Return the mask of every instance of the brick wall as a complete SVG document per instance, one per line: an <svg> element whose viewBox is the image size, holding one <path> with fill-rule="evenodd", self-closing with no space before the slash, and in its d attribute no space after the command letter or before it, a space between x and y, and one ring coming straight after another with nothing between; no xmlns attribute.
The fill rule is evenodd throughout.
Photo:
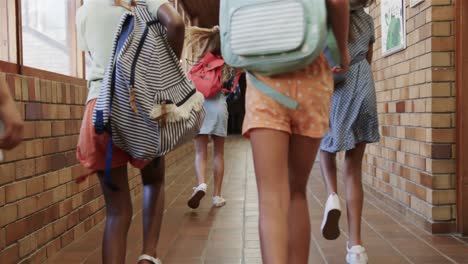
<svg viewBox="0 0 468 264"><path fill-rule="evenodd" d="M0 164L0 263L39 263L50 257L92 228L105 217L104 200L96 177L90 177L79 185L73 180L87 172L78 163L75 157L75 150L87 91L85 86L79 86L4 73L0 73L0 86L8 86L14 95L19 109L26 121L26 141L16 149L5 153L5 162ZM129 182L133 199L141 194L141 180L136 170L130 169ZM192 151L192 145L188 144L167 156L167 165L175 164L176 159Z"/></svg>
<svg viewBox="0 0 468 264"><path fill-rule="evenodd" d="M414 8L409 8L409 1L406 1L407 29L407 49L387 57L382 57L381 51L380 0L370 8L370 13L374 17L377 40L374 49L374 61L373 66L376 85L378 108L382 139L380 143L369 146L365 157L365 181L369 190L398 209L417 224L434 233L446 233L454 230L456 194L455 186L455 93L454 80L455 76L454 63L454 0L427 0Z"/></svg>

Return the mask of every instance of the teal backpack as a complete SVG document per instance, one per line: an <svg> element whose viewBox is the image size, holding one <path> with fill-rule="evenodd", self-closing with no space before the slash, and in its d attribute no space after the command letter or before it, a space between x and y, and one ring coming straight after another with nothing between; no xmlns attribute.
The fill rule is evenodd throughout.
<svg viewBox="0 0 468 264"><path fill-rule="evenodd" d="M309 65L318 57L325 47L327 36L327 12L325 0L220 0L220 30L222 55L226 63L235 68L239 68L265 76L271 76L303 69ZM265 85L251 74L247 74L254 86L287 107L295 109L298 105L294 100Z"/></svg>

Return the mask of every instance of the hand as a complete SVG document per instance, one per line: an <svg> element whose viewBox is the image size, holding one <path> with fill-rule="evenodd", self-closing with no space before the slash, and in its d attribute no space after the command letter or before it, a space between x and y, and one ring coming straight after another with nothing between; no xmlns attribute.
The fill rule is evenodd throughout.
<svg viewBox="0 0 468 264"><path fill-rule="evenodd" d="M0 135L0 149L6 149L8 150L13 148L20 144L23 139L24 124L19 112L17 111L16 106L12 98L8 98L2 103L0 103L0 119L4 125L4 133Z"/></svg>
<svg viewBox="0 0 468 264"><path fill-rule="evenodd" d="M338 74L345 74L348 70L350 65L351 59L349 52L349 49L346 49L346 51L341 53L341 62L340 66L336 66L332 68L332 72Z"/></svg>

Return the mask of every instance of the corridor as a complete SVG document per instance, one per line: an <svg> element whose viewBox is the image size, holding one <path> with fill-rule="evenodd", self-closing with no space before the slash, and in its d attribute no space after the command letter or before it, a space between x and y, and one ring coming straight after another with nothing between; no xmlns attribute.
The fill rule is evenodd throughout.
<svg viewBox="0 0 468 264"><path fill-rule="evenodd" d="M211 179L209 184L208 194L199 209L192 211L186 205L186 200L190 195L195 184L195 174L192 155L187 155L180 161L167 169L166 184L166 208L158 253L165 264L212 263L226 264L243 263L249 264L262 263L258 232L258 207L254 171L249 142L239 137L233 137L228 140L226 147L226 170L224 184L224 195L228 204L220 209L213 209L209 197L212 190ZM412 224L408 218L400 217L398 212L388 207L375 197L367 194L364 208L363 235L371 263L383 264L388 263L468 263L468 240L449 235L432 235ZM317 162L308 186L309 203L312 225L312 237L310 263L344 263L346 249L347 229L345 224L346 214L341 219L342 234L337 241L326 241L321 237L320 230L323 203L326 196ZM100 246L104 223L100 223L78 240L70 244L46 263L84 263L89 264L100 263ZM137 199L134 204L135 217L129 234L127 263L135 263L141 247L141 200ZM342 181L340 182L340 193L343 189Z"/></svg>

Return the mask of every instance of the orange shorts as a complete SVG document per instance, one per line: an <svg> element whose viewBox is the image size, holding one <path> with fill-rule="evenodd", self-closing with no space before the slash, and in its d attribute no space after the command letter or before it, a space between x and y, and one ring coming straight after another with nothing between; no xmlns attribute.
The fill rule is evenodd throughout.
<svg viewBox="0 0 468 264"><path fill-rule="evenodd" d="M255 88L250 81L247 82L246 103L246 113L243 126L243 135L248 138L251 130L259 128L265 128L313 138L322 138L329 128L329 113L333 89L333 78L328 63L324 55L320 55L309 67L299 71L271 77L255 76L260 80L276 90L298 102L298 106L297 110L290 109L284 106Z"/></svg>
<svg viewBox="0 0 468 264"><path fill-rule="evenodd" d="M87 103L82 124L78 141L77 152L77 157L83 166L93 171L103 171L105 168L105 163L109 138L109 134L106 133L99 135L95 133L95 128L92 119L93 112L96 102L96 98ZM128 154L114 145L113 147L112 162L112 168L116 168L125 165L129 162L135 167L141 169L147 165L152 161L142 161L134 159Z"/></svg>

